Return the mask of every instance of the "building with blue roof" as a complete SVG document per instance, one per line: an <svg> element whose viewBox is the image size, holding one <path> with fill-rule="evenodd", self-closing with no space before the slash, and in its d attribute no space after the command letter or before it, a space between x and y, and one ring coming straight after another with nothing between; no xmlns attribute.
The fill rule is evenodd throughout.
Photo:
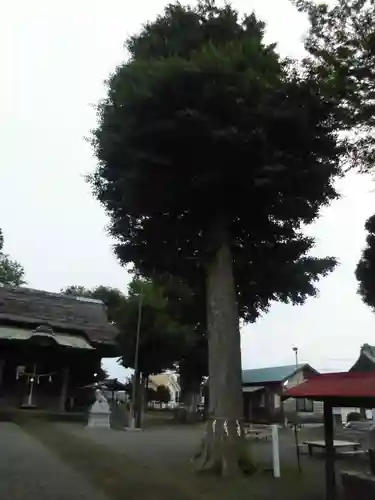
<svg viewBox="0 0 375 500"><path fill-rule="evenodd" d="M253 422L284 422L288 414L297 412L307 412L312 413L314 409L312 401L302 399L296 401L291 399L283 401L283 394L289 389L319 374L318 372L308 364L288 365L242 370L244 410L244 416L245 420Z"/></svg>

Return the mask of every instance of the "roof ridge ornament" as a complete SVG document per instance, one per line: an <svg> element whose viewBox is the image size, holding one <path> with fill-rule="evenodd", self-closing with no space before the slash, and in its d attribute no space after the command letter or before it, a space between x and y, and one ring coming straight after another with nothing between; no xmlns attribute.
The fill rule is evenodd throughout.
<svg viewBox="0 0 375 500"><path fill-rule="evenodd" d="M53 330L51 326L47 324L42 324L35 328L36 329L32 332L37 334L41 333L44 334L55 335Z"/></svg>

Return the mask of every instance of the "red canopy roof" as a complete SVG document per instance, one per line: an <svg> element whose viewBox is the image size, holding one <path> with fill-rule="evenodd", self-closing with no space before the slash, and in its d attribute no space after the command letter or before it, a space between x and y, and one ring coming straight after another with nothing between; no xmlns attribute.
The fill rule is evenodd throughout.
<svg viewBox="0 0 375 500"><path fill-rule="evenodd" d="M286 391L283 397L309 398L319 400L330 398L350 398L375 399L375 371L364 373L354 372L334 373L318 375L305 382Z"/></svg>

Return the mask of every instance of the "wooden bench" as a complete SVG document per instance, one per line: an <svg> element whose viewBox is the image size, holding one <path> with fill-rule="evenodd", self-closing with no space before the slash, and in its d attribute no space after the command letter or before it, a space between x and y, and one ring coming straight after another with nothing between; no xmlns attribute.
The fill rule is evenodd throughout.
<svg viewBox="0 0 375 500"><path fill-rule="evenodd" d="M256 440L265 439L271 438L271 431L269 427L258 427L246 426L244 429L246 439L252 439Z"/></svg>
<svg viewBox="0 0 375 500"><path fill-rule="evenodd" d="M339 456L343 455L344 456L355 456L368 454L368 451L361 449L355 449L351 450L347 450L341 451L338 453L336 454Z"/></svg>
<svg viewBox="0 0 375 500"><path fill-rule="evenodd" d="M349 451L355 451L359 450L360 446L361 446L359 442L343 441L338 440L334 440L333 445L333 447L335 452L339 449L348 448L352 448L353 449ZM309 454L311 457L313 454L313 448L319 448L325 450L326 448L326 444L324 440L317 440L315 441L306 441L302 444L307 445Z"/></svg>

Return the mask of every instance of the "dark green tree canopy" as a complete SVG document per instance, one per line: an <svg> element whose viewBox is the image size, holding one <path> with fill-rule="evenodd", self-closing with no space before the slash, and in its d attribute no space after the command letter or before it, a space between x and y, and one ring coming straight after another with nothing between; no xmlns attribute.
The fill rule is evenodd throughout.
<svg viewBox="0 0 375 500"><path fill-rule="evenodd" d="M299 77L291 64L280 59L273 45L264 45L263 38L264 24L251 15L241 20L232 7L218 8L211 2L204 2L195 8L170 5L162 16L128 41L129 61L118 67L108 82L108 95L98 108L98 126L93 135L93 145L99 162L96 172L90 179L96 195L106 208L111 220L111 231L118 241L116 252L122 262L133 262L144 275L169 272L184 279L193 288L199 283L204 290L205 266L216 246L210 237L210 229L215 217L224 217L230 234L240 314L245 320L252 320L274 300L297 303L316 293L314 282L334 267L335 259L316 259L308 255L315 241L302 235L301 225L311 223L318 216L320 207L336 197L333 181L340 172L338 144L336 134L335 104L321 95L316 80Z"/></svg>
<svg viewBox="0 0 375 500"><path fill-rule="evenodd" d="M123 306L126 299L125 295L119 290L114 288L103 286L98 286L92 289L88 289L82 286L72 285L60 291L67 295L72 295L86 297L102 301L105 305L107 309L107 314L109 321L116 321L119 312Z"/></svg>
<svg viewBox="0 0 375 500"><path fill-rule="evenodd" d="M356 275L359 285L358 291L363 301L375 311L375 214L367 220L365 227L367 232L366 245L362 252L361 258L356 269Z"/></svg>
<svg viewBox="0 0 375 500"><path fill-rule="evenodd" d="M146 401L149 402L155 401L157 400L156 395L156 390L150 387L146 387ZM131 395L131 392L130 393Z"/></svg>
<svg viewBox="0 0 375 500"><path fill-rule="evenodd" d="M136 335L140 299L142 295L140 345L138 367L143 376L158 373L166 369L174 367L185 350L191 334L191 325L184 325L171 315L168 309L168 300L162 288L150 280L135 279L130 284L125 308L121 312L117 324L121 332L128 332L119 336L119 342L122 354L122 364L126 367L134 367L134 359Z"/></svg>
<svg viewBox="0 0 375 500"><path fill-rule="evenodd" d="M375 49L374 4L373 0L337 0L333 6L308 0L291 0L300 11L307 13L310 23L310 28L305 45L309 55L305 62L305 66L310 76L319 82L320 92L336 103L335 117L340 129L351 133L342 136L345 142L345 153L349 158L350 164L364 169L373 167L375 156L375 136L373 132L375 121Z"/></svg>
<svg viewBox="0 0 375 500"><path fill-rule="evenodd" d="M17 287L25 284L25 273L24 269L21 264L16 261L12 260L7 254L3 253L4 237L0 228L0 286L8 285Z"/></svg>
<svg viewBox="0 0 375 500"><path fill-rule="evenodd" d="M198 391L203 377L208 374L208 352L206 318L206 308L205 291L204 287L196 284L194 288L189 287L182 279L172 276L168 274L153 277L154 282L161 286L168 301L168 310L170 315L181 324L186 325L191 325L189 331L189 335L185 337L186 341L181 357L178 361L177 365L177 369L180 376L180 386L184 396L189 393Z"/></svg>
<svg viewBox="0 0 375 500"><path fill-rule="evenodd" d="M158 385L157 390L155 392L156 401L158 401L161 403L167 403L170 401L171 397L170 391L169 390L166 386L162 385Z"/></svg>
<svg viewBox="0 0 375 500"><path fill-rule="evenodd" d="M126 296L116 289L102 286L90 290L80 286L72 286L62 291L63 293L84 296L97 299L103 301L107 308L108 319L115 323L120 332L117 339L120 348L121 362L125 368L134 368L136 335L139 310L141 299L141 323L138 366L140 372L145 376L155 373L159 373L168 368L173 368L194 341L195 336L192 325L181 323L176 315L177 311L177 306L171 307L172 302L168 298L160 280L155 282L134 277L128 288L128 292Z"/></svg>

